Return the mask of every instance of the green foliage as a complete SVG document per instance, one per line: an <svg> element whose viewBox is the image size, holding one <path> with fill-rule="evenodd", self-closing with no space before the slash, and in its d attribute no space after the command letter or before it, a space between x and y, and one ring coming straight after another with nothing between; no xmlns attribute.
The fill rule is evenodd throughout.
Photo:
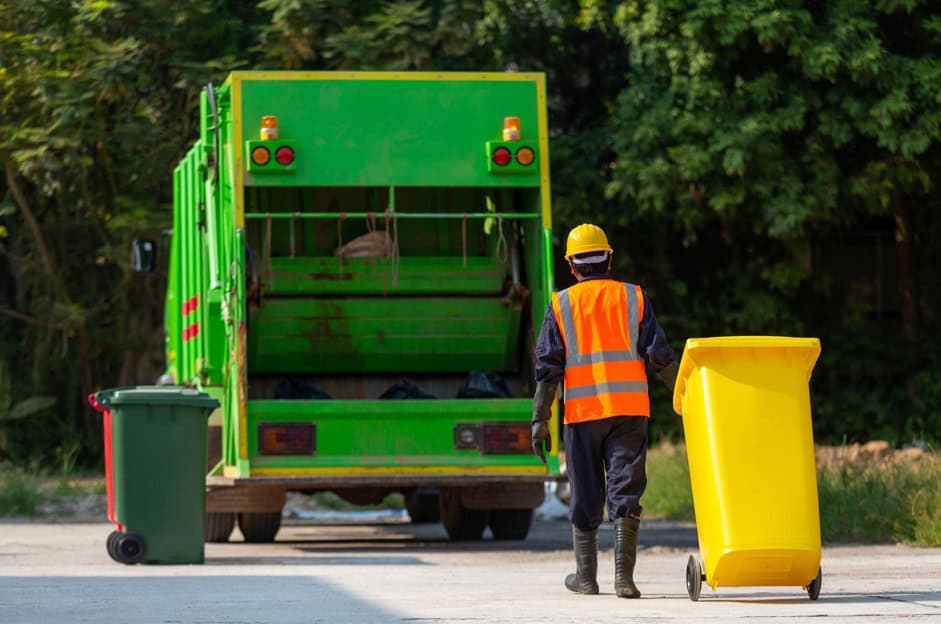
<svg viewBox="0 0 941 624"><path fill-rule="evenodd" d="M130 275L126 254L132 238L156 238L171 225L171 171L195 137L198 90L207 82L219 83L234 68L543 71L547 74L556 243L579 221L603 224L614 243L616 275L643 285L676 351L691 336L764 333L820 336L825 348L812 385L817 439L941 440L941 362L937 312L941 230L936 189L941 133L941 10L925 0L821 3L801 0L652 0L531 2L447 0L262 0L258 3L12 0L0 4L0 356L10 375L0 377L0 456L22 464L51 461L65 469L98 461L101 418L87 407L86 395L99 387L152 382L162 370L164 274L149 279ZM860 269L848 277L822 258L842 236L859 231L894 232L901 206L911 207L912 269L888 261L881 307L874 305L873 280ZM653 437L674 439L680 432L665 391L654 390ZM912 298L924 317L924 326L904 326L898 306L886 305L911 280L924 286ZM565 267L559 262L557 285L571 283Z"/></svg>

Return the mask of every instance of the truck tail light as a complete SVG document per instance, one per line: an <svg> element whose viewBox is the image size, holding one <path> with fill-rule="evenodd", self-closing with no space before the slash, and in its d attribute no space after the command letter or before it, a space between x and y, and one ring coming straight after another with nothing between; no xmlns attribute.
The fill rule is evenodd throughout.
<svg viewBox="0 0 941 624"><path fill-rule="evenodd" d="M277 149L275 155L276 161L283 166L287 166L294 162L295 157L295 153L293 149L286 146L282 146Z"/></svg>
<svg viewBox="0 0 941 624"><path fill-rule="evenodd" d="M258 428L258 453L264 455L313 455L316 448L316 423L259 423Z"/></svg>
<svg viewBox="0 0 941 624"><path fill-rule="evenodd" d="M508 165L511 160L511 155L510 150L504 147L498 147L492 151L492 159L495 164L502 167Z"/></svg>
<svg viewBox="0 0 941 624"><path fill-rule="evenodd" d="M527 147L522 147L517 150L516 155L516 159L519 164L523 166L528 166L532 164L535 158L534 152L531 148Z"/></svg>
<svg viewBox="0 0 941 624"><path fill-rule="evenodd" d="M269 150L265 147L261 146L256 146L251 152L251 158L253 163L259 166L264 166L270 161L271 155Z"/></svg>
<svg viewBox="0 0 941 624"><path fill-rule="evenodd" d="M529 423L484 423L482 429L482 453L487 454L531 454L531 428Z"/></svg>

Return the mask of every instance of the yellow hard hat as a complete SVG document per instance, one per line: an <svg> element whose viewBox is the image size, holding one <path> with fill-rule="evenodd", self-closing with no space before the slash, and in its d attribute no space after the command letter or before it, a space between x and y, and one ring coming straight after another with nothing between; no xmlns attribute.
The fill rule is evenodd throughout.
<svg viewBox="0 0 941 624"><path fill-rule="evenodd" d="M598 226L591 224L581 224L571 230L568 236L565 257L566 261L572 256L592 252L601 252L614 253L610 245L604 231Z"/></svg>

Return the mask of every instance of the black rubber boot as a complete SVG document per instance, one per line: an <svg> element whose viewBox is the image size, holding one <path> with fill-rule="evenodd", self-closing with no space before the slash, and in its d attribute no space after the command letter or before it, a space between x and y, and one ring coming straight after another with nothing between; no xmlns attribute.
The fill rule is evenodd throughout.
<svg viewBox="0 0 941 624"><path fill-rule="evenodd" d="M639 523L639 518L619 518L614 520L615 538L614 546L615 568L615 591L618 596L624 598L639 598L641 593L634 583L633 576L636 560L636 550L638 541Z"/></svg>
<svg viewBox="0 0 941 624"><path fill-rule="evenodd" d="M575 574L569 574L565 580L566 588L576 593L587 594L599 594L597 579L597 553L598 547L597 530L589 531L581 531L573 526L573 541L577 570Z"/></svg>

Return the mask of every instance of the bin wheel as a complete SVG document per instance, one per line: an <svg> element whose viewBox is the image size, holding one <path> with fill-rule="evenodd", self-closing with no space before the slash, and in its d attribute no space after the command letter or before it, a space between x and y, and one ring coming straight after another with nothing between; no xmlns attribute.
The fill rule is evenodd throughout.
<svg viewBox="0 0 941 624"><path fill-rule="evenodd" d="M235 522L235 514L230 512L207 512L205 522L205 541L213 543L223 543L227 542L234 528Z"/></svg>
<svg viewBox="0 0 941 624"><path fill-rule="evenodd" d="M121 534L118 530L113 530L108 536L106 540L106 550L108 554L113 560L118 561L117 556L114 550L114 544L117 537Z"/></svg>
<svg viewBox="0 0 941 624"><path fill-rule="evenodd" d="M238 514L238 524L241 531L246 542L255 543L268 543L273 542L280 528L281 520L281 511L276 512L244 512Z"/></svg>
<svg viewBox="0 0 941 624"><path fill-rule="evenodd" d="M686 585L689 596L692 601L698 601L701 591L704 576L701 571L701 567L695 556L691 555L688 560L686 571Z"/></svg>
<svg viewBox="0 0 941 624"><path fill-rule="evenodd" d="M114 557L116 561L129 565L137 564L144 560L146 553L146 545L142 536L136 533L129 532L127 533L120 533L114 538L112 548L114 552Z"/></svg>
<svg viewBox="0 0 941 624"><path fill-rule="evenodd" d="M816 576L806 588L810 600L814 601L818 600L822 583L822 569L818 567L818 572Z"/></svg>

